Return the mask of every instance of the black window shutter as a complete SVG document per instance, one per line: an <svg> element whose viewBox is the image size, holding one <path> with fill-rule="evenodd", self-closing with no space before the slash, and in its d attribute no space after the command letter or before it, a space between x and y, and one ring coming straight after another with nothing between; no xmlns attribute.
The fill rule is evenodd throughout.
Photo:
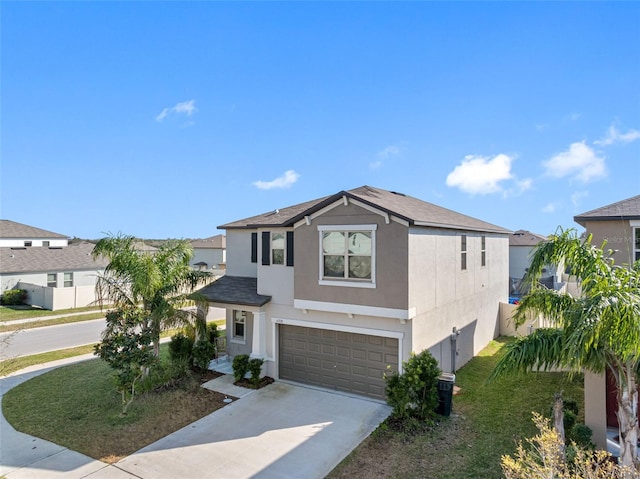
<svg viewBox="0 0 640 479"><path fill-rule="evenodd" d="M271 251L270 240L270 232L262 232L262 265L270 265L270 255Z"/></svg>
<svg viewBox="0 0 640 479"><path fill-rule="evenodd" d="M293 231L287 231L286 236L286 266L294 266L294 250Z"/></svg>
<svg viewBox="0 0 640 479"><path fill-rule="evenodd" d="M251 233L251 262L253 263L257 263L258 249L258 239L257 234L258 233L255 232Z"/></svg>

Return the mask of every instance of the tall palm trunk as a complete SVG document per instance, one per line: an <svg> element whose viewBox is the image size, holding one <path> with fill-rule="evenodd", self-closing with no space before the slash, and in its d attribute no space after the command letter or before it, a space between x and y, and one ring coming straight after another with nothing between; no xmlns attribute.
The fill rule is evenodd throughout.
<svg viewBox="0 0 640 479"><path fill-rule="evenodd" d="M554 393L554 404L553 408L554 422L554 428L558 435L559 439L559 454L562 460L566 459L565 458L565 440L564 417L564 412L562 394L560 393Z"/></svg>
<svg viewBox="0 0 640 479"><path fill-rule="evenodd" d="M640 472L640 460L637 455L638 441L638 413L637 409L638 399L638 392L635 377L635 372L628 364L625 369L621 374L625 375L624 382L618 380L618 417L620 441L620 461L623 465L636 468Z"/></svg>

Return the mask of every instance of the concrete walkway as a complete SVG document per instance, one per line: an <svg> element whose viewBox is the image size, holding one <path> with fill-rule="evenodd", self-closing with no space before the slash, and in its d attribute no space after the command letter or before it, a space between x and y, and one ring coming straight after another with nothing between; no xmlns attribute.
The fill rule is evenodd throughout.
<svg viewBox="0 0 640 479"><path fill-rule="evenodd" d="M106 464L60 446L16 431L2 417L0 424L0 474L9 479L36 478L109 479L140 478L146 479L203 478L225 477L230 479L261 478L273 479L300 478L323 478L389 415L391 408L379 402L278 382L256 391L233 386L231 376L223 376L205 384L208 388L240 398L213 413L111 465ZM86 355L26 369L0 380L1 393L32 377L62 365L94 357Z"/></svg>

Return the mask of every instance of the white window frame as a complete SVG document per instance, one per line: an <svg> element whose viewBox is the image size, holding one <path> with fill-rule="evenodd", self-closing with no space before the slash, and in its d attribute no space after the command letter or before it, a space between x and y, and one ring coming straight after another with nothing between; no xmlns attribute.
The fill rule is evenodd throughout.
<svg viewBox="0 0 640 479"><path fill-rule="evenodd" d="M286 232L271 232L271 265L280 265L284 266L286 263L286 254L287 236ZM274 248L274 237L277 235L281 236L283 241L283 248ZM282 251L282 258L281 262L276 262L274 254L275 251Z"/></svg>
<svg viewBox="0 0 640 479"><path fill-rule="evenodd" d="M460 234L461 257L461 271L467 271L468 267L468 236L465 234Z"/></svg>
<svg viewBox="0 0 640 479"><path fill-rule="evenodd" d="M57 287L57 273L48 273L47 276L47 287L53 287L53 288ZM53 277L52 281L51 279L50 281L50 277Z"/></svg>
<svg viewBox="0 0 640 479"><path fill-rule="evenodd" d="M318 234L319 242L318 246L319 258L319 281L319 285L328 286L353 287L360 288L376 288L376 238L377 224L365 224L361 225L318 225ZM351 278L334 278L328 279L324 277L323 233L331 231L348 233L353 232L369 232L371 235L371 279L367 280ZM345 262L345 272L348 272L348 262Z"/></svg>
<svg viewBox="0 0 640 479"><path fill-rule="evenodd" d="M633 263L634 262L640 260L640 225L633 227L632 245L633 255L631 259Z"/></svg>
<svg viewBox="0 0 640 479"><path fill-rule="evenodd" d="M247 312L242 310L232 310L231 332L231 336L230 341L234 343L246 344L247 330ZM236 324L243 324L243 336L236 335Z"/></svg>
<svg viewBox="0 0 640 479"><path fill-rule="evenodd" d="M63 273L63 286L66 287L73 287L74 285L74 273L72 272L67 272ZM70 279L66 279L69 275Z"/></svg>

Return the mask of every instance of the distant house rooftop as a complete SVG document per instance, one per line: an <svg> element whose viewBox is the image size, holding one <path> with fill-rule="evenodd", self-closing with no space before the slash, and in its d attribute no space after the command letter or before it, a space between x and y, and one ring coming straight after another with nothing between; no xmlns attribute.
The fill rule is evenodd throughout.
<svg viewBox="0 0 640 479"><path fill-rule="evenodd" d="M536 246L541 242L546 240L547 238L541 235L536 234L526 230L517 230L510 235L509 240L509 246Z"/></svg>
<svg viewBox="0 0 640 479"><path fill-rule="evenodd" d="M193 248L206 249L226 249L226 238L224 234L219 234L214 236L203 239L196 239L191 241L190 243Z"/></svg>
<svg viewBox="0 0 640 479"><path fill-rule="evenodd" d="M68 236L57 233L34 227L13 221L4 219L0 220L0 238L5 239L20 239L24 238L51 239L69 239Z"/></svg>
<svg viewBox="0 0 640 479"><path fill-rule="evenodd" d="M586 221L600 221L620 219L631 220L640 219L640 195L639 195L623 200L574 216L574 221L586 228Z"/></svg>
<svg viewBox="0 0 640 479"><path fill-rule="evenodd" d="M29 273L34 272L87 270L102 269L107 266L108 260L101 258L93 259L92 253L95 244L84 242L62 247L22 248L0 247L0 273Z"/></svg>

